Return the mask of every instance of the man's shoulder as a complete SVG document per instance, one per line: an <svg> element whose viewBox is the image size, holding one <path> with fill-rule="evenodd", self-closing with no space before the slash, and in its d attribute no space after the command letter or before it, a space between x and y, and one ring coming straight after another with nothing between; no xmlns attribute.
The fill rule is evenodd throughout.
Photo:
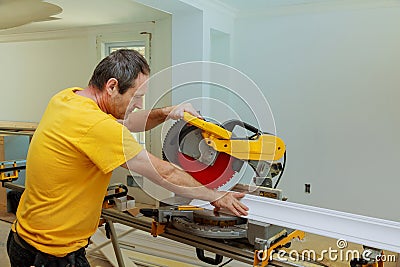
<svg viewBox="0 0 400 267"><path fill-rule="evenodd" d="M72 97L76 95L74 92L77 91L83 90L83 88L77 87L71 87L62 90L58 92L54 95L53 95L52 99L60 98L61 97L65 97L67 96Z"/></svg>
<svg viewBox="0 0 400 267"><path fill-rule="evenodd" d="M58 126L63 128L67 127L73 129L77 129L89 131L89 130L97 125L102 125L104 126L117 123L113 117L101 110L95 101L89 98L78 95L73 91L84 89L77 87L71 87L63 90L54 95L49 104L42 120L52 127Z"/></svg>

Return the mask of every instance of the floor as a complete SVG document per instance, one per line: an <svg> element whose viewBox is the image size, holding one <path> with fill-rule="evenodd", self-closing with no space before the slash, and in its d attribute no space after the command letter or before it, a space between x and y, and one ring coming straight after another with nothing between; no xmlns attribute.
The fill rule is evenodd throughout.
<svg viewBox="0 0 400 267"><path fill-rule="evenodd" d="M10 227L10 223L2 221L0 221L0 266L9 267L10 265L9 261L8 260L6 249L6 243Z"/></svg>

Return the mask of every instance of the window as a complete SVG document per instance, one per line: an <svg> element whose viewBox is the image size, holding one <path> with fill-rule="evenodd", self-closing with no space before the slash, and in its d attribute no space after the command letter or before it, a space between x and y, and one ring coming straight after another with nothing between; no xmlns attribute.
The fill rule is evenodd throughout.
<svg viewBox="0 0 400 267"><path fill-rule="evenodd" d="M134 41L130 42L114 42L106 43L104 44L105 48L105 56L106 56L115 51L119 49L130 49L138 51L141 54L146 58L146 47L145 42L139 41Z"/></svg>

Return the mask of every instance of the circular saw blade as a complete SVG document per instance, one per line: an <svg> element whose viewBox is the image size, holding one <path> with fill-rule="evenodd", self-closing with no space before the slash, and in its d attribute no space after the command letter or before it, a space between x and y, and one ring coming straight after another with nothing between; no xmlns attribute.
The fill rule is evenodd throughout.
<svg viewBox="0 0 400 267"><path fill-rule="evenodd" d="M162 151L163 155L163 159L168 161L177 165L187 172L203 185L209 188L214 189L221 187L231 180L234 175L241 167L243 162L225 153L221 153L216 151L204 143L204 140L201 134L202 130L189 124L183 120L179 120L171 126L165 137Z"/></svg>
<svg viewBox="0 0 400 267"><path fill-rule="evenodd" d="M219 153L213 165L209 166L205 164L182 153L178 152L178 162L181 167L198 181L202 184L209 188L214 189L218 188L222 186L228 182L236 173L233 169L232 157L225 153Z"/></svg>

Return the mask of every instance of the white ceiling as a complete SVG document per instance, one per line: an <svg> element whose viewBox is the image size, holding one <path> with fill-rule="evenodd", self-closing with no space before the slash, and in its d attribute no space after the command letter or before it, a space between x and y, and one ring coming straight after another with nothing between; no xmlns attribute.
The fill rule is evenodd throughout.
<svg viewBox="0 0 400 267"><path fill-rule="evenodd" d="M0 30L0 35L4 35L18 33L28 33L42 31L56 30L115 24L121 24L143 22L157 20L170 16L169 14L146 6L138 3L133 0L42 0L45 2L56 5L62 8L62 12L50 17L59 19L37 22L32 22L25 25L3 30ZM226 8L239 15L250 15L275 8L284 8L288 7L297 8L300 6L316 5L338 3L346 4L350 2L372 2L377 0L273 0L180 0L183 2L193 2L199 4L199 1L213 3L215 7ZM32 13L39 8L41 0L0 0L0 15L4 4L12 2L30 2L29 5L21 5L23 10L12 9L11 13L6 13L8 16L7 21L15 19L19 16L27 17L33 17ZM171 0L157 0L160 1L173 1ZM37 6L35 10L31 6ZM38 21L34 19L30 21Z"/></svg>
<svg viewBox="0 0 400 267"><path fill-rule="evenodd" d="M60 19L40 22L34 22L21 26L4 30L0 30L0 34L7 34L33 32L53 30L68 29L78 27L85 27L115 24L122 24L158 20L169 16L169 14L148 7L130 0L82 0L78 1L74 0L47 0L46 2L57 5L62 8L62 13L52 16ZM26 10L12 10L16 18L19 13L26 13ZM2 3L11 0L0 0L0 9ZM16 2L21 0L12 0Z"/></svg>

